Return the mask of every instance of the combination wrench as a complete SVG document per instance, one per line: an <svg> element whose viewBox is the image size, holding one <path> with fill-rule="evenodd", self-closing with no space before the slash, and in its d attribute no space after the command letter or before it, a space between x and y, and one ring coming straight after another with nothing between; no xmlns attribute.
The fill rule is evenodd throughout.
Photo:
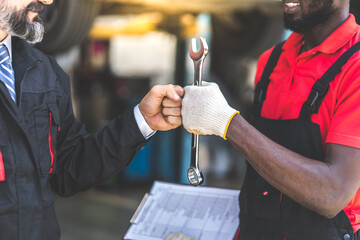
<svg viewBox="0 0 360 240"><path fill-rule="evenodd" d="M200 44L201 46L199 51L197 52L192 48L196 46L196 38L192 38L190 45L190 51L189 49L190 56L194 63L194 85L199 86L202 84L203 67L205 58L208 54L208 46L205 38L200 36ZM199 135L195 134L192 134L191 157L191 163L190 167L187 172L188 179L190 183L194 186L199 186L204 182L204 178L202 173L199 167Z"/></svg>

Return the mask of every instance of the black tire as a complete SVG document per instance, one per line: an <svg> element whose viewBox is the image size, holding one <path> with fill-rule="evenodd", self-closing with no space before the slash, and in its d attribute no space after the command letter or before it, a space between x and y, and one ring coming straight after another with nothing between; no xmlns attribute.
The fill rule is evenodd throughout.
<svg viewBox="0 0 360 240"><path fill-rule="evenodd" d="M350 3L350 12L354 15L356 19L358 24L360 23L360 1L358 0L351 0Z"/></svg>
<svg viewBox="0 0 360 240"><path fill-rule="evenodd" d="M224 20L222 16L213 16L212 20L213 32L213 42L219 51L242 56L245 57L253 57L257 58L263 51L271 47L282 39L283 35L283 26L282 15L268 16L256 11L250 12L235 12L232 17Z"/></svg>
<svg viewBox="0 0 360 240"><path fill-rule="evenodd" d="M43 41L35 46L49 55L63 52L80 43L86 38L94 20L100 9L100 2L92 0L55 0L53 4L49 6L41 16L44 21L45 29L45 33Z"/></svg>

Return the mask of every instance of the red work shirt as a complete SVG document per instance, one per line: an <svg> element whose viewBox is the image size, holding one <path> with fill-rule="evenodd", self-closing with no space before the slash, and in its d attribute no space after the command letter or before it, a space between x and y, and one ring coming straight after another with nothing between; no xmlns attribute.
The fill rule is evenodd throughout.
<svg viewBox="0 0 360 240"><path fill-rule="evenodd" d="M318 46L306 52L299 54L303 39L303 34L292 33L283 46L283 51L275 68L270 78L270 82L261 113L261 117L272 119L294 119L298 118L302 105L306 101L312 86L329 68L343 53L360 40L360 27L356 22L354 16L350 14L350 17L323 42ZM345 65L342 70L330 84L328 92L323 101L317 114L312 114L311 120L320 126L322 141L324 147L326 143L334 143L356 148L360 148L360 52L353 55ZM355 232L360 228L360 188L354 197L344 209L345 212L349 218ZM261 76L272 50L272 48L262 54L259 60L255 80L255 84L260 80Z"/></svg>

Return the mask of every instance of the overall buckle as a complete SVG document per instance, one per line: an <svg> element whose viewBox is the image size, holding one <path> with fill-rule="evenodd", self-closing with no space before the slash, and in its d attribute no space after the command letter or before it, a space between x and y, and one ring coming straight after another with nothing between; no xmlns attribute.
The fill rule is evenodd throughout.
<svg viewBox="0 0 360 240"><path fill-rule="evenodd" d="M310 94L307 102L309 103L310 108L312 112L315 112L316 102L319 97L319 95L320 95L318 91L312 90Z"/></svg>

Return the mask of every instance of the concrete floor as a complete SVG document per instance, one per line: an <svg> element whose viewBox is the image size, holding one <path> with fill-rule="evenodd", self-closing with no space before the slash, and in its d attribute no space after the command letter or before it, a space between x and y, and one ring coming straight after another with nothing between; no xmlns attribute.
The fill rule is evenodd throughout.
<svg viewBox="0 0 360 240"><path fill-rule="evenodd" d="M121 240L125 235L130 225L130 220L137 207L141 201L145 193L150 191L152 184L153 183L129 185L128 183L119 183L108 186L100 186L91 190L77 194L69 198L62 198L56 195L55 198L56 210L61 230L62 240ZM208 186L238 189L239 184L243 179L231 179L221 180L208 177Z"/></svg>
<svg viewBox="0 0 360 240"><path fill-rule="evenodd" d="M96 189L87 191L83 193L79 193L72 197L68 198L55 197L56 206L56 210L59 222L61 228L62 240L119 240L123 238L130 224L130 220L144 194L149 191L151 186L138 186L121 189L116 192L112 191L107 191Z"/></svg>

